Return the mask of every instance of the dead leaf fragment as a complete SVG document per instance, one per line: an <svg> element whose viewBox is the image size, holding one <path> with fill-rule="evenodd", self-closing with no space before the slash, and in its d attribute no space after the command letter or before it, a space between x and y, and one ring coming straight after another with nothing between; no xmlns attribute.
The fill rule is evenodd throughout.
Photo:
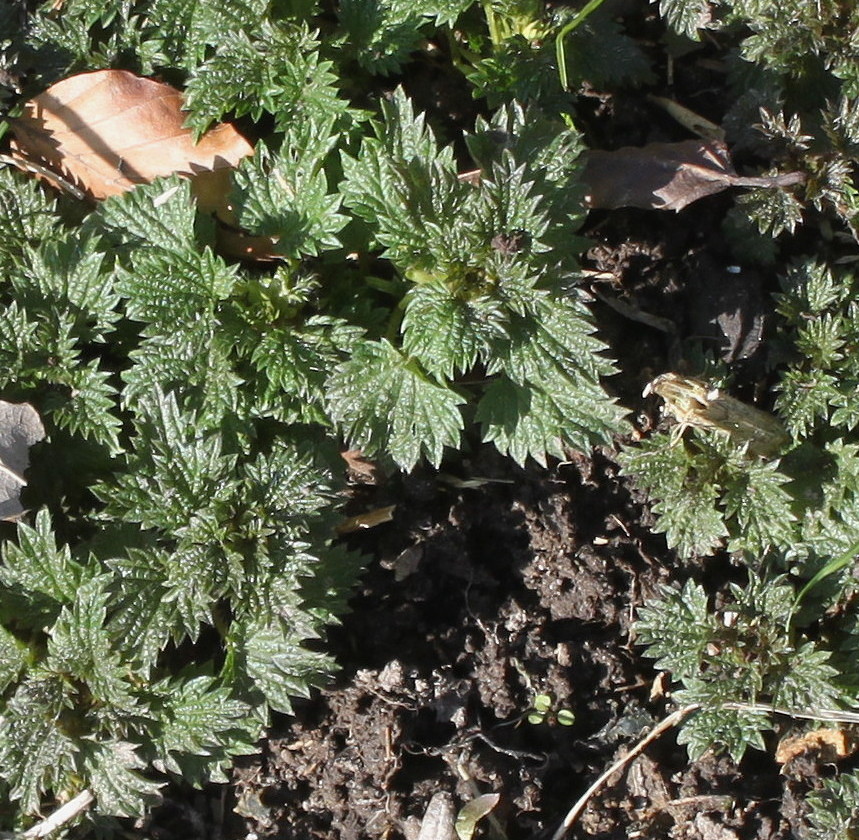
<svg viewBox="0 0 859 840"><path fill-rule="evenodd" d="M45 437L45 431L40 418L35 409L27 403L17 404L0 401L0 518L4 521L14 521L20 518L25 511L20 502L20 493L26 482L23 476L29 465L29 448Z"/></svg>
<svg viewBox="0 0 859 840"><path fill-rule="evenodd" d="M852 754L855 750L855 745L844 729L822 728L783 739L778 745L775 756L776 761L780 764L785 764L802 755L812 752L819 754L819 760L824 763L830 763Z"/></svg>
<svg viewBox="0 0 859 840"><path fill-rule="evenodd" d="M349 474L352 479L359 483L366 484L377 484L381 481L381 476L378 464L374 461L366 457L360 449L345 450L340 453L341 457L345 462Z"/></svg>
<svg viewBox="0 0 859 840"><path fill-rule="evenodd" d="M473 836L478 822L492 811L500 800L500 795L496 793L479 795L467 803L457 814L455 825L456 834L459 840L470 840Z"/></svg>
<svg viewBox="0 0 859 840"><path fill-rule="evenodd" d="M645 387L643 395L656 394L664 400L666 412L672 416L681 424L680 428L689 426L725 434L738 446L747 446L750 454L765 458L776 458L790 438L780 420L770 413L741 402L700 380L672 373L666 373L657 377Z"/></svg>
<svg viewBox="0 0 859 840"><path fill-rule="evenodd" d="M243 158L252 154L251 144L230 124L221 124L210 130L195 145L190 129L184 127L183 94L169 85L122 70L103 70L80 74L60 81L26 104L23 115L11 121L18 154L28 161L49 168L83 189L91 198L100 199L119 194L160 177L176 173L192 178L200 209L206 212L218 212L223 221L229 221L227 207L228 173Z"/></svg>
<svg viewBox="0 0 859 840"><path fill-rule="evenodd" d="M350 517L341 522L336 529L337 533L341 535L375 527L381 524L392 521L397 505L390 505L371 510L367 512Z"/></svg>
<svg viewBox="0 0 859 840"><path fill-rule="evenodd" d="M585 166L582 177L588 189L587 203L591 208L608 209L630 207L679 211L694 201L720 192L730 187L785 187L803 182L805 176L798 172L769 177L749 177L736 175L727 150L723 143L691 140L675 143L654 143L641 147L627 147L612 151L593 150L584 154Z"/></svg>
<svg viewBox="0 0 859 840"><path fill-rule="evenodd" d="M454 827L454 808L451 796L447 792L439 791L432 796L423 818L417 840L455 840Z"/></svg>

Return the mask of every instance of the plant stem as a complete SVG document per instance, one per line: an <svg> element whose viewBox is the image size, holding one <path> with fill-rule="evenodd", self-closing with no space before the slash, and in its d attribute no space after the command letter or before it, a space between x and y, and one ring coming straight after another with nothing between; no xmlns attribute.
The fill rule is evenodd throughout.
<svg viewBox="0 0 859 840"><path fill-rule="evenodd" d="M567 35L574 30L594 11L605 1L603 0L589 0L589 2L561 29L556 37L556 52L558 69L561 85L564 90L568 90L568 81L564 45L564 40Z"/></svg>

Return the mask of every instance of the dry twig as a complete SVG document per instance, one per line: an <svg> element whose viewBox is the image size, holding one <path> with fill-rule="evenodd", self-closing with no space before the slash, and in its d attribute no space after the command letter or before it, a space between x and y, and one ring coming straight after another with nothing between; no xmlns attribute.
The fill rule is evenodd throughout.
<svg viewBox="0 0 859 840"><path fill-rule="evenodd" d="M22 840L34 840L48 836L76 817L89 807L94 800L93 794L88 790L84 790L49 816L23 833Z"/></svg>
<svg viewBox="0 0 859 840"><path fill-rule="evenodd" d="M680 723L688 716L701 708L701 704L690 704L677 710L663 720L645 736L626 754L612 764L608 769L604 771L571 808L562 823L553 835L551 840L561 840L580 815L593 795L600 790L609 778L619 770L623 769L648 747L647 746L667 731Z"/></svg>

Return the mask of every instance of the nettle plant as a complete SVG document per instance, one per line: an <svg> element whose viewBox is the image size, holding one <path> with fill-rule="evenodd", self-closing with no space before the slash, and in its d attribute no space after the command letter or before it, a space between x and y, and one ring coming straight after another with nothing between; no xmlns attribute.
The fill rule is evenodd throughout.
<svg viewBox="0 0 859 840"><path fill-rule="evenodd" d="M49 433L34 455L26 503L34 513L6 533L0 552L0 797L3 826L22 829L47 809L88 787L95 796L94 819L141 814L171 772L195 783L221 779L233 756L251 751L269 716L323 681L334 667L317 640L341 610L361 563L333 542L342 441L407 469L481 437L520 462L608 441L623 425L623 413L600 383L614 372L575 285L580 239L579 134L564 123L511 102L477 124L466 144L478 170L462 178L452 149L441 146L401 89L383 98L374 120L340 96L338 70L356 60L348 39L362 26L399 32L449 24L463 7L421 9L343 4L338 32L325 42L307 25L312 9L251 0L211 3L111 3L70 0L59 11L46 4L25 22L3 11L6 70L44 85L50 76L124 62L139 70L168 72L186 80L190 125L199 133L229 110L266 125L266 137L232 175L231 205L238 227L276 243L279 259L266 265L239 265L216 253L214 221L197 212L188 182L173 177L142 185L91 210L17 172L1 170L0 388L3 398L33 403ZM401 54L391 39L377 54Z"/></svg>
<svg viewBox="0 0 859 840"><path fill-rule="evenodd" d="M242 360L259 337L227 327L246 307L240 272L197 241L188 184L177 180L149 186L103 205L80 226L66 226L41 188L8 171L0 174L0 199L8 225L1 249L7 276L1 319L4 392L38 405L51 432L31 476L31 503L41 509L3 543L0 571L0 677L4 693L0 726L0 769L4 800L20 807L15 824L89 786L101 814L136 815L152 801L161 781L137 772L148 767L181 774L195 783L222 777L232 755L251 751L271 708L288 712L291 699L323 681L334 663L310 644L341 609L359 567L357 559L330 545L333 488L323 442L281 420L288 397L272 409L266 395L271 383Z"/></svg>
<svg viewBox="0 0 859 840"><path fill-rule="evenodd" d="M676 698L705 707L685 728L683 736L696 756L712 743L726 747L738 759L748 746L762 746L760 732L772 725L767 705L809 715L857 706L856 622L852 620L857 594L854 566L859 547L859 400L857 281L851 272L807 260L795 263L782 278L777 304L782 326L776 340L788 362L779 374L774 407L779 419L728 401L715 390L693 390L685 379L673 393L657 382L682 424L622 453L623 466L648 491L668 542L684 556L705 555L726 547L750 569L746 587L734 585L718 608L699 586L690 583L681 590L666 589L642 610L638 630L651 655L683 685ZM837 616L822 633L819 624L824 614ZM678 407L678 399L692 396L691 402Z"/></svg>
<svg viewBox="0 0 859 840"><path fill-rule="evenodd" d="M779 334L773 339L776 383L766 413L726 396L724 369L694 380L674 375L659 378L651 388L679 424L621 452L622 467L650 494L659 529L682 558L700 557L727 550L747 570L748 582L710 598L698 584L665 590L642 610L639 631L651 655L681 683L677 699L704 707L685 727L682 737L696 756L715 743L739 759L749 746L763 746L762 732L773 725L767 709L773 706L807 715L856 705L858 676L850 651L855 650L855 585L852 570L859 547L857 403L857 284L853 274L810 257L783 270L777 303ZM804 172L805 180L789 190L751 190L738 197L724 227L737 259L773 265L780 250L776 238L802 224L813 225L823 241L856 238L857 85L855 43L843 35L859 23L854 3L766 4L736 0L660 0L660 10L668 25L694 43L706 31L730 50L728 84L730 106L722 124L736 152L769 160L775 170ZM836 616L820 629L823 615ZM819 814L814 824L830 825Z"/></svg>
<svg viewBox="0 0 859 840"><path fill-rule="evenodd" d="M749 262L773 262L777 251L774 239L784 232L791 232L806 218L819 214L832 216L858 239L859 201L854 183L859 142L859 61L855 39L844 35L859 26L859 11L854 4L828 0L817 3L763 3L747 0L660 0L660 11L670 28L689 39L690 48L708 32L729 50L727 84L730 106L722 122L733 149L767 159L775 170L805 173L805 182L786 190L751 189L738 198L725 227L738 253Z"/></svg>

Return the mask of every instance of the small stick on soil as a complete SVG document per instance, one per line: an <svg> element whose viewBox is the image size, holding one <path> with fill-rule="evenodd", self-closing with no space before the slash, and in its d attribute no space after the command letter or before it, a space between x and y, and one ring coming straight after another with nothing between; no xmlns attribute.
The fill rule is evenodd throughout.
<svg viewBox="0 0 859 840"><path fill-rule="evenodd" d="M668 730L677 725L688 716L701 708L701 704L690 704L675 711L658 724L627 753L605 770L572 807L566 816L562 824L552 836L551 840L561 840L580 815L593 795L599 790L614 773L624 768L646 749L648 745L658 738Z"/></svg>
<svg viewBox="0 0 859 840"><path fill-rule="evenodd" d="M49 816L23 833L24 840L33 840L47 836L55 831L87 809L94 800L93 794L88 790L84 790Z"/></svg>

